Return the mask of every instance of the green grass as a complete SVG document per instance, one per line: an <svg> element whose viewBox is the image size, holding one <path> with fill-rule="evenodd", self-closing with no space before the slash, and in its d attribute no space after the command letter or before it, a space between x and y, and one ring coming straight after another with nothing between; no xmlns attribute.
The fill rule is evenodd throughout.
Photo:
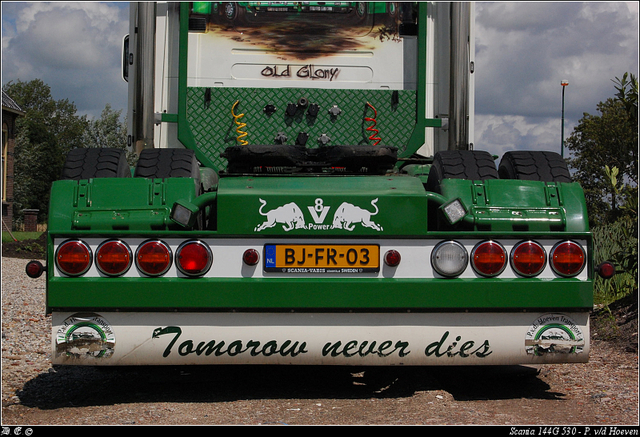
<svg viewBox="0 0 640 437"><path fill-rule="evenodd" d="M3 229L2 234L2 243L8 242L12 242L14 241L11 235L12 235L19 241L27 240L32 239L37 239L43 232L30 232L12 231L11 234Z"/></svg>

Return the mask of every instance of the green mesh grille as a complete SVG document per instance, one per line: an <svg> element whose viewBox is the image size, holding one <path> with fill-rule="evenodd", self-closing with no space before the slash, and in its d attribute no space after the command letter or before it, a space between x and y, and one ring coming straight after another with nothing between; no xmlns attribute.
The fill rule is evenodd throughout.
<svg viewBox="0 0 640 437"><path fill-rule="evenodd" d="M286 88L193 88L187 89L187 118L197 147L219 169L226 168L226 160L219 155L228 147L239 144L237 129L231 110L235 102L239 101L235 111L235 115L244 114L238 121L247 125L240 130L248 133L243 139L252 145L274 144L277 133L283 133L287 139L285 144L295 144L299 133L304 132L308 134L307 147L319 147L318 138L325 133L331 140L327 145L372 145L376 142L368 139L372 132L365 130L373 124L364 117L374 117L374 111L366 106L368 101L377 111L376 121L377 137L381 138L379 145L398 147L399 153L404 151L415 126L416 91L366 90L341 90ZM310 104L316 103L320 107L317 117L309 117L305 109L299 108L294 117L286 115L287 103L298 103L300 98L306 98ZM342 111L336 117L330 116L329 109L335 105ZM276 112L268 116L263 109L268 105L276 106Z"/></svg>

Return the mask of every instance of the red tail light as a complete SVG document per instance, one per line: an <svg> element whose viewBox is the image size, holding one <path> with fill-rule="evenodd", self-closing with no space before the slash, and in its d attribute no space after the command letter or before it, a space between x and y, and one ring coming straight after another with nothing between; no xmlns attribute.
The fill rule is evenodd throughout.
<svg viewBox="0 0 640 437"><path fill-rule="evenodd" d="M561 276L574 276L580 273L584 267L586 262L586 257L583 248L577 243L570 241L557 243L553 248L550 255L550 263L554 271Z"/></svg>
<svg viewBox="0 0 640 437"><path fill-rule="evenodd" d="M90 248L83 242L79 240L69 240L64 242L57 248L55 257L56 265L60 271L69 276L78 276L83 274L90 268L92 261L92 254Z"/></svg>
<svg viewBox="0 0 640 437"><path fill-rule="evenodd" d="M391 267L395 267L398 266L401 260L401 256L399 252L395 250L390 250L385 253L384 260L387 265Z"/></svg>
<svg viewBox="0 0 640 437"><path fill-rule="evenodd" d="M244 263L250 266L253 266L257 264L259 260L259 254L257 250L253 249L247 249L243 254L243 259Z"/></svg>
<svg viewBox="0 0 640 437"><path fill-rule="evenodd" d="M546 263L546 253L543 247L538 243L531 241L525 241L516 245L511 252L511 264L513 269L521 276L530 277L540 274L545 267Z"/></svg>
<svg viewBox="0 0 640 437"><path fill-rule="evenodd" d="M500 274L506 266L506 252L503 246L496 242L492 241L486 241L480 243L473 248L471 258L472 262L472 266L477 273L483 276L494 276Z"/></svg>
<svg viewBox="0 0 640 437"><path fill-rule="evenodd" d="M212 265L213 257L211 250L205 243L198 241L190 241L182 244L178 249L176 255L176 264L179 270L186 275L191 276L200 276L207 272Z"/></svg>
<svg viewBox="0 0 640 437"><path fill-rule="evenodd" d="M136 264L139 270L143 273L150 276L158 276L163 274L170 268L172 260L172 254L170 248L163 242L155 240L151 240L140 245L136 253Z"/></svg>
<svg viewBox="0 0 640 437"><path fill-rule="evenodd" d="M110 276L118 276L127 272L132 264L132 254L130 249L124 242L117 240L111 240L103 243L99 246L96 252L96 264L99 270L104 274Z"/></svg>

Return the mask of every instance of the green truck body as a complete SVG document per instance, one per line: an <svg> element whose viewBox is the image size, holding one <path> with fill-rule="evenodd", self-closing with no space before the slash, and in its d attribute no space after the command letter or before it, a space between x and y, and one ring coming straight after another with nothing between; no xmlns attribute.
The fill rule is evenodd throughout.
<svg viewBox="0 0 640 437"><path fill-rule="evenodd" d="M551 152L512 152L496 166L493 156L472 150L473 38L472 4L260 3L165 3L132 5L132 29L125 53L126 76L132 91L130 145L141 156L134 170L122 164L122 154L84 149L68 157L63 180L53 183L48 231L47 311L52 314L53 364L83 365L232 364L384 365L480 365L585 362L589 355L589 313L593 305L593 249L582 188L569 180L564 161ZM460 68L454 61L461 46L467 51ZM462 101L462 117L456 117L456 96ZM143 62L152 40L151 65ZM457 67L466 78L458 81Z"/></svg>

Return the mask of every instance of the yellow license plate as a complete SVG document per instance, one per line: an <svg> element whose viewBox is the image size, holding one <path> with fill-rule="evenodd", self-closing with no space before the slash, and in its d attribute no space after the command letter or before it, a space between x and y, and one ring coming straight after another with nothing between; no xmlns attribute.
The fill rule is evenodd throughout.
<svg viewBox="0 0 640 437"><path fill-rule="evenodd" d="M264 246L264 269L268 272L301 273L352 273L379 272L379 245L359 245L343 244L321 245L297 244L269 244Z"/></svg>

